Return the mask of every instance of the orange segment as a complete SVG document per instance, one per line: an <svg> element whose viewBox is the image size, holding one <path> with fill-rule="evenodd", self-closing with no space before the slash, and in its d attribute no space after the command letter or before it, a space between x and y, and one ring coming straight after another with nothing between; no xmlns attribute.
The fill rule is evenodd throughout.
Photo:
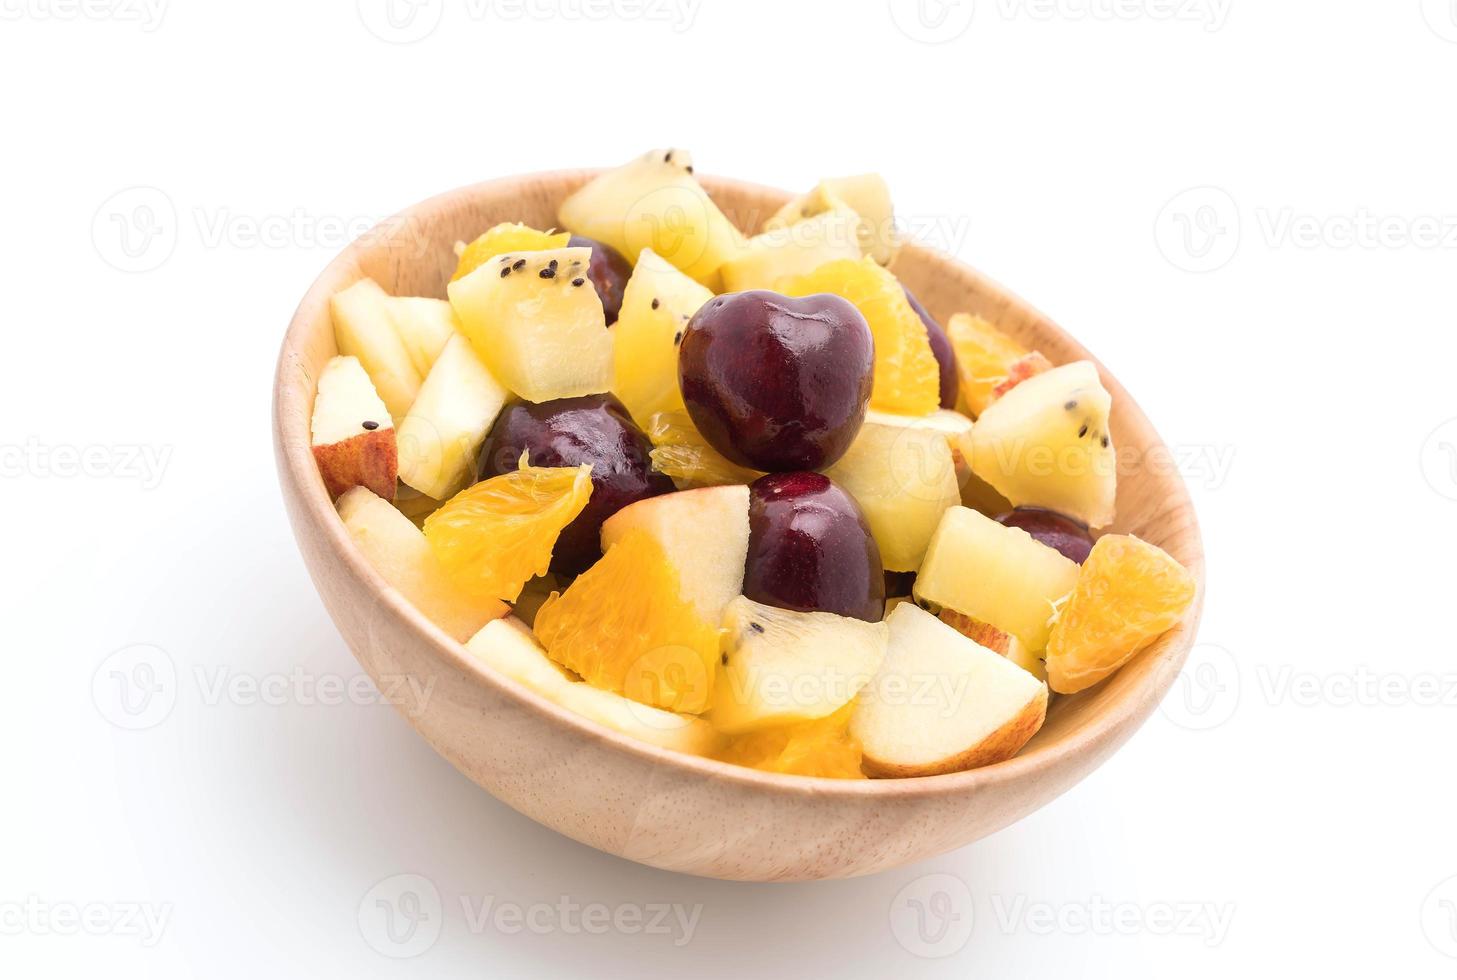
<svg viewBox="0 0 1457 980"><path fill-rule="evenodd" d="M533 630L552 658L593 685L666 710L697 714L708 707L719 648L719 625L705 622L681 593L679 576L661 545L646 531L634 528L617 541L597 563L577 578L564 594L550 596L537 613Z"/></svg>
<svg viewBox="0 0 1457 980"><path fill-rule="evenodd" d="M855 779L864 778L861 768L862 751L859 742L848 733L848 725L854 706L853 700L833 714L820 719L775 727L729 738L716 757L724 761L764 771L822 777Z"/></svg>
<svg viewBox="0 0 1457 980"><path fill-rule="evenodd" d="M424 520L424 531L433 551L453 581L475 595L515 602L527 580L547 572L554 545L562 529L582 511L591 496L590 463L575 468L522 466L519 470L488 479L462 490Z"/></svg>
<svg viewBox="0 0 1457 980"><path fill-rule="evenodd" d="M452 281L462 278L482 265L494 256L513 251L539 251L566 247L570 237L568 232L553 233L541 231L519 223L502 223L492 227L464 248L460 256Z"/></svg>
<svg viewBox="0 0 1457 980"><path fill-rule="evenodd" d="M1010 378L1014 364L1031 352L984 319L961 313L952 316L946 326L947 334L957 358L961 396L972 415L980 415L993 400L995 390Z"/></svg>
<svg viewBox="0 0 1457 980"><path fill-rule="evenodd" d="M1163 550L1130 535L1106 535L1098 539L1080 571L1073 593L1062 609L1053 628L1045 657L1050 687L1061 693L1074 693L1103 680L1159 635L1178 623L1193 600L1197 586L1191 574Z"/></svg>
<svg viewBox="0 0 1457 980"><path fill-rule="evenodd" d="M751 483L763 474L731 462L707 444L685 411L655 413L649 420L646 433L655 448L650 452L653 468L671 477L679 489Z"/></svg>
<svg viewBox="0 0 1457 980"><path fill-rule="evenodd" d="M903 415L925 416L939 409L939 368L927 336L925 326L909 303L897 278L870 258L858 260L844 259L828 262L807 275L783 277L777 284L780 291L795 297L830 292L851 301L867 320L875 343L875 373L870 408Z"/></svg>

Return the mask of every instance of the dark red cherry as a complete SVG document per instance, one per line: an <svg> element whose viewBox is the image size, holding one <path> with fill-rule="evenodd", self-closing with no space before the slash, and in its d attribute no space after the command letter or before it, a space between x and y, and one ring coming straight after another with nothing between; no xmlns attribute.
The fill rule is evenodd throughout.
<svg viewBox="0 0 1457 980"><path fill-rule="evenodd" d="M531 465L553 467L592 464L592 494L584 510L562 531L553 551L551 570L568 574L579 574L600 558L600 530L602 522L627 504L676 489L669 478L651 468L651 445L618 399L607 393L535 403L519 401L505 407L482 448L478 470L480 480L516 470L523 450Z"/></svg>
<svg viewBox="0 0 1457 980"><path fill-rule="evenodd" d="M885 579L879 550L856 501L824 475L807 472L767 474L750 485L750 532L743 591L746 597L771 606L800 611L822 611L879 623L884 615Z"/></svg>
<svg viewBox="0 0 1457 980"><path fill-rule="evenodd" d="M1037 540L1055 549L1074 562L1081 564L1085 561L1093 545L1093 540L1086 526L1071 518L1051 510L1035 507L1019 507L997 517L997 521L1007 526L1020 528Z"/></svg>
<svg viewBox="0 0 1457 980"><path fill-rule="evenodd" d="M568 247L590 247L592 252L587 275L597 292L602 304L607 325L612 325L618 318L626 284L632 273L632 266L620 252L605 243L584 236L572 235L568 243Z"/></svg>
<svg viewBox="0 0 1457 980"><path fill-rule="evenodd" d="M794 299L764 289L717 296L699 309L686 326L679 351L679 379L684 402L698 430L715 449L741 466L767 471L817 470L829 466L847 450L863 423L872 385L874 345L866 320L849 301L827 293Z"/></svg>

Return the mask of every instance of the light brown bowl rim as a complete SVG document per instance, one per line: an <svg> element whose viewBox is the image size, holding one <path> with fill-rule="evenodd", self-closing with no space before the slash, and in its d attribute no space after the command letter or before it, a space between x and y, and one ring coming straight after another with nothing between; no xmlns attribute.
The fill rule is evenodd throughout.
<svg viewBox="0 0 1457 980"><path fill-rule="evenodd" d="M660 765L678 767L711 778L782 793L821 797L880 797L925 798L953 795L1021 781L1074 756L1093 752L1122 736L1129 725L1137 728L1171 686L1192 645L1204 602L1203 556L1190 567L1198 583L1197 597L1182 620L1137 657L1157 656L1161 662L1145 674L1142 685L1101 710L1091 725L1044 745L1034 743L1008 761L950 774L886 779L842 779L771 773L664 748L615 731L559 705L478 659L429 620L382 577L355 546L326 491L311 451L308 421L313 410L296 388L282 382L294 362L290 359L309 328L309 312L359 276L355 260L371 237L368 233L336 255L314 281L297 308L284 337L275 370L272 404L274 438L279 467L287 467L300 491L308 518L322 528L333 558L370 589L392 613L405 621L421 640L429 643L443 666L462 671L549 716L581 737L610 745L615 750ZM467 185L423 200L380 223L377 228L397 228L413 216L446 208L464 196L530 179L583 179L601 172L592 168L513 175ZM937 259L950 262L1040 317L1049 328L1062 334L1079 356L1096 364L1106 384L1111 375L1096 357L1048 318L1014 294L949 255L935 252ZM699 174L699 181L708 189L736 187L789 199L790 192L734 179ZM1199 530L1187 492L1179 481L1191 517L1187 532L1198 545ZM1124 399L1146 419L1114 377L1114 397ZM902 250L933 252L908 242Z"/></svg>

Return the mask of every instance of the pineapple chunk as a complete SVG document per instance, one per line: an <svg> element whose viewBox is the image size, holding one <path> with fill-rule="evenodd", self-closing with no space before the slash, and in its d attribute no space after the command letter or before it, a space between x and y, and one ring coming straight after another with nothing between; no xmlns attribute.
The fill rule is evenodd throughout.
<svg viewBox="0 0 1457 980"><path fill-rule="evenodd" d="M686 411L678 384L678 348L684 328L695 312L714 295L710 290L685 275L651 250L644 248L626 286L617 322L610 328L614 339L614 391L639 426L645 427L656 412Z"/></svg>
<svg viewBox="0 0 1457 980"><path fill-rule="evenodd" d="M419 297L389 297L389 308L397 332L421 378L426 377L448 341L458 331L458 324L447 300Z"/></svg>
<svg viewBox="0 0 1457 980"><path fill-rule="evenodd" d="M888 265L900 245L894 223L893 208L888 186L877 173L835 178L826 178L807 194L792 199L766 222L766 229L783 228L807 218L837 209L848 209L859 217L859 236L862 250L882 265Z"/></svg>
<svg viewBox="0 0 1457 980"><path fill-rule="evenodd" d="M498 256L463 278L449 283L448 294L463 331L494 376L516 394L534 403L603 392L610 389L613 363L613 336L606 328L602 304L586 275L592 249L575 247Z"/></svg>
<svg viewBox="0 0 1457 980"><path fill-rule="evenodd" d="M559 207L560 222L577 234L597 239L611 246L635 263L644 248L649 248L698 282L711 287L719 284L718 267L744 247L744 238L693 177L691 156L684 150L653 150L624 165L601 174L568 197Z"/></svg>
<svg viewBox="0 0 1457 980"><path fill-rule="evenodd" d="M392 299L374 280L365 278L331 297L330 305L337 346L341 355L357 357L397 426L403 421L422 384L422 376L397 330L390 308Z"/></svg>
<svg viewBox="0 0 1457 980"><path fill-rule="evenodd" d="M808 274L823 264L838 259L861 259L862 251L859 243L861 218L842 206L788 226L768 231L749 240L743 252L725 262L720 270L725 291L734 292L755 289L772 289L780 276Z"/></svg>
<svg viewBox="0 0 1457 980"><path fill-rule="evenodd" d="M477 453L510 393L493 377L465 337L455 333L437 359L397 434L400 479L408 486L435 500L447 500L464 487L474 474Z"/></svg>
<svg viewBox="0 0 1457 980"><path fill-rule="evenodd" d="M1093 528L1105 526L1114 519L1116 491L1116 454L1109 432L1111 397L1101 384L1094 364L1083 361L1065 365L1022 381L988 407L977 420L971 436L971 470L1017 506L1040 506L1066 514Z"/></svg>
<svg viewBox="0 0 1457 980"><path fill-rule="evenodd" d="M969 508L958 506L947 509L931 541L913 589L916 598L962 614L1013 634L1033 653L1046 649L1055 610L1077 583L1079 566L1018 528L1007 527Z"/></svg>
<svg viewBox="0 0 1457 980"><path fill-rule="evenodd" d="M824 473L854 497L864 513L880 551L884 570L895 572L914 571L919 567L944 511L961 501L952 451L945 436L928 426L912 424L899 425L867 420L848 451ZM897 417L877 413L877 419L893 419Z"/></svg>

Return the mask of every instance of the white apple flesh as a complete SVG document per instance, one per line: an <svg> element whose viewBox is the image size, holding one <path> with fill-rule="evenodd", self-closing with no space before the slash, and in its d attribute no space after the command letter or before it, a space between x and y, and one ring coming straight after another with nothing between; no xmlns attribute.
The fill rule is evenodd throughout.
<svg viewBox="0 0 1457 980"><path fill-rule="evenodd" d="M417 394L423 379L397 329L390 307L392 299L374 280L365 278L333 296L329 304L339 353L358 358L397 425L406 415Z"/></svg>
<svg viewBox="0 0 1457 980"><path fill-rule="evenodd" d="M1048 697L1047 686L1003 656L986 649L912 603L902 603L888 617L889 644L882 668L861 693L850 723L850 733L861 742L866 774L882 777L924 776L960 771L997 763L1013 757L1040 728L1045 718Z"/></svg>
<svg viewBox="0 0 1457 980"><path fill-rule="evenodd" d="M453 334L438 357L397 433L400 478L405 484L436 500L447 500L471 481L480 448L510 394L491 374L464 335Z"/></svg>
<svg viewBox="0 0 1457 980"><path fill-rule="evenodd" d="M678 575L682 599L691 603L704 622L715 624L721 621L725 608L742 590L749 535L749 488L743 484L685 490L640 500L623 508L603 523L601 540L604 552L634 527L647 531L662 548Z"/></svg>

